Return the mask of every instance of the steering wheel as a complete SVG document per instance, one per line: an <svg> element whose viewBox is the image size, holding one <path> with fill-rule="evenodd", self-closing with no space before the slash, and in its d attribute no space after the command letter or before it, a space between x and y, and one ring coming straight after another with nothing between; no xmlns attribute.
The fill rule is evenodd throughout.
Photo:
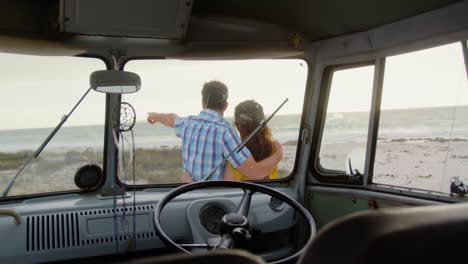
<svg viewBox="0 0 468 264"><path fill-rule="evenodd" d="M314 219L306 209L299 203L290 197L271 188L261 185L253 183L240 181L203 181L183 185L174 189L159 201L155 209L153 223L156 231L159 236L166 245L179 251L191 254L185 247L194 247L212 249L212 250L233 248L235 242L240 242L251 237L249 230L249 222L247 217L249 212L252 195L256 192L267 194L284 202L299 212L306 221L309 231L309 236L307 241L301 249L295 253L282 259L269 263L272 264L277 264L291 261L299 257L302 253L308 244L310 244L316 232ZM229 213L223 216L221 220L221 239L214 243L213 241L207 241L207 244L178 244L166 235L161 226L160 217L164 206L176 197L187 192L194 190L208 188L218 188L220 187L240 188L245 192L236 211Z"/></svg>

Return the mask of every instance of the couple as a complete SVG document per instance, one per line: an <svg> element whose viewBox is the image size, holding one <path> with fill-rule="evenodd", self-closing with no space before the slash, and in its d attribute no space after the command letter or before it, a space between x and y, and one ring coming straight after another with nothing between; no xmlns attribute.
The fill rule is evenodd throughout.
<svg viewBox="0 0 468 264"><path fill-rule="evenodd" d="M176 136L181 138L184 174L181 179L182 182L200 181L242 142L232 126L222 117L227 108L228 89L224 84L218 81L212 81L204 84L202 91L202 110L199 115L181 118L172 113L148 113L147 121L151 124L160 123L166 126L175 128ZM211 180L258 180L268 178L276 178L276 168L283 155L281 145L277 142L272 140L270 129L266 125L240 152L235 151L228 159L226 166L221 167L212 175ZM260 123L264 118L263 107L252 100L241 102L235 109L235 126L239 131L242 139L248 136Z"/></svg>

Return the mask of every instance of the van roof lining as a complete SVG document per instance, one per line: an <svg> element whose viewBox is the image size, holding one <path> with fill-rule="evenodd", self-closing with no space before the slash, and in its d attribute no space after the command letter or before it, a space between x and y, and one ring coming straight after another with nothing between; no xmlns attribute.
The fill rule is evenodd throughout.
<svg viewBox="0 0 468 264"><path fill-rule="evenodd" d="M31 38L22 37L4 36L0 35L0 52L7 53L12 53L29 55L50 56L73 56L85 53L87 50L84 48L74 44L67 43L55 41L35 39Z"/></svg>

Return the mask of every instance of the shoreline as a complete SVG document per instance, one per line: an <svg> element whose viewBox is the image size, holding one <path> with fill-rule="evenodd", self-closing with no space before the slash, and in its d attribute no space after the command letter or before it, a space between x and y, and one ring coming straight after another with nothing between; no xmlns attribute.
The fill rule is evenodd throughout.
<svg viewBox="0 0 468 264"><path fill-rule="evenodd" d="M408 138L380 139L377 144L376 161L375 159L373 182L377 184L385 184L397 186L404 188L415 188L446 193L450 192L450 178L457 175L464 183L468 183L468 175L462 173L468 166L468 139L460 138L449 139L435 137L433 138ZM44 151L39 158L26 169L18 182L18 189L30 190L34 188L57 189L76 189L74 182L74 173L82 166L88 164L102 164L103 153L87 147L84 151L70 150ZM137 183L178 183L182 170L181 147L164 146L159 148L135 148ZM323 144L320 151L320 163L322 168L345 171L347 155L356 149L365 148L365 143L355 142L343 143ZM18 151L10 153L0 152L0 188L4 188L11 177L13 177L31 152ZM283 159L278 166L279 177L289 176L293 169L295 164L297 141L291 140L283 143ZM126 151L126 159L130 156ZM51 188L49 183L53 183Z"/></svg>

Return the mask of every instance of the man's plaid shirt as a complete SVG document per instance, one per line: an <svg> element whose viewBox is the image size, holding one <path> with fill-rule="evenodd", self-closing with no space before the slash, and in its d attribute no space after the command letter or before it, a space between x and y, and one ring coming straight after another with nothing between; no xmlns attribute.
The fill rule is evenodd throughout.
<svg viewBox="0 0 468 264"><path fill-rule="evenodd" d="M191 116L183 118L176 118L175 125L176 136L182 138L182 148L183 166L184 170L192 176L193 181L200 181L204 177L239 145L241 141L231 125L219 114L215 111L209 109L205 109L197 116ZM235 169L246 160L250 155L249 151L245 146L239 153L234 152L228 160ZM225 167L223 164L213 175L209 180L222 180L224 175Z"/></svg>

